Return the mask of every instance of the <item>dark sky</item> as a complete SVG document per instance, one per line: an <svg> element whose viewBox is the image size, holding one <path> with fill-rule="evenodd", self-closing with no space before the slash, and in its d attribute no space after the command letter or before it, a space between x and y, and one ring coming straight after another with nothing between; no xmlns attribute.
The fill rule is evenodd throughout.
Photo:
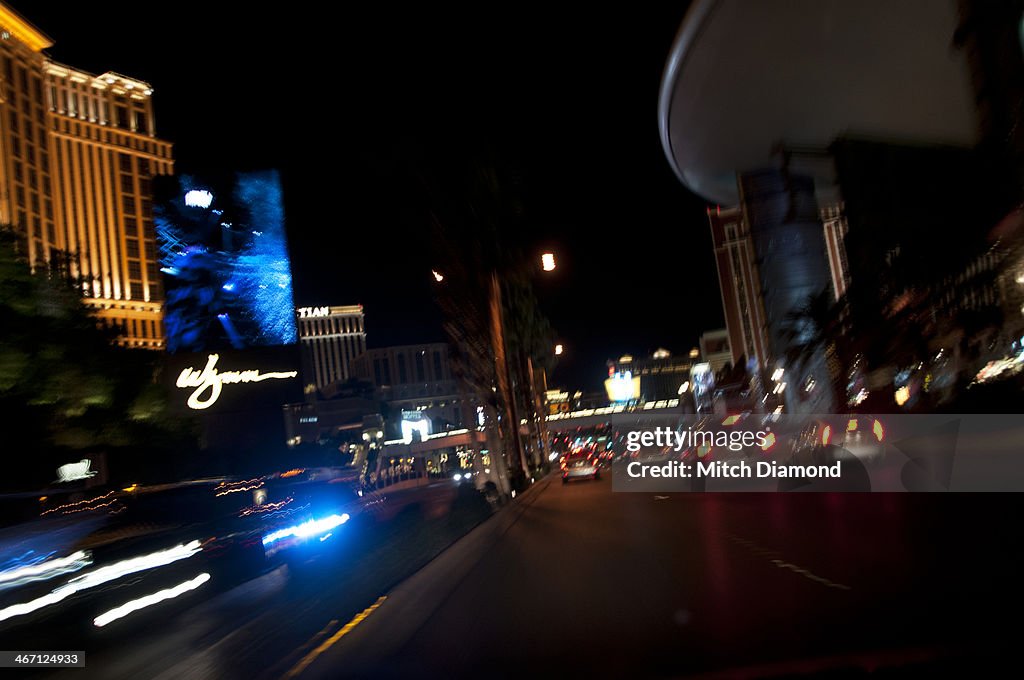
<svg viewBox="0 0 1024 680"><path fill-rule="evenodd" d="M101 4L31 1L14 6L57 42L49 52L55 60L95 73L111 70L150 82L154 87L158 135L173 142L179 172L216 168L280 168L283 175L297 305L363 303L370 346L440 339L438 313L432 302L426 204L412 171L437 163L457 164L483 144L522 175L532 232L520 235L524 251L556 248L560 262L556 274L537 283L541 304L568 349L553 382L595 390L605 375L604 360L625 353L646 354L661 346L680 353L695 345L700 331L722 326L721 307L703 201L686 191L673 176L659 144L656 111L661 71L687 3L624 3L597 9L478 3L479 7L399 9L387 3L340 3L326 17L323 3L290 2L269 12L241 3L199 2L145 3L110 0Z"/></svg>

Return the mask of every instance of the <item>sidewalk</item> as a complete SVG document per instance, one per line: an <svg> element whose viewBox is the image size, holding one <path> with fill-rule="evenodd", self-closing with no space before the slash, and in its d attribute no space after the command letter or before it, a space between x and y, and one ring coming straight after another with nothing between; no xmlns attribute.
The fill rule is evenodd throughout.
<svg viewBox="0 0 1024 680"><path fill-rule="evenodd" d="M335 645L330 640L311 650L285 677L318 678L331 679L339 677L338 668L345 668L345 676L373 676L373 665L377 660L393 656L458 586L483 555L502 538L551 483L551 475L535 483L514 501L507 505L455 542L416 572L381 596L369 616L364 609L364 618L356 617L357 624L341 635L336 635Z"/></svg>

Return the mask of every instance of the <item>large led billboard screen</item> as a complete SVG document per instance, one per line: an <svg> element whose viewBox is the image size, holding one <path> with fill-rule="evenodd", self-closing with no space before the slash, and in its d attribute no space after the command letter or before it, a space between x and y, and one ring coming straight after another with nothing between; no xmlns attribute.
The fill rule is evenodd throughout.
<svg viewBox="0 0 1024 680"><path fill-rule="evenodd" d="M161 252L161 266L166 282L165 328L168 352L211 352L290 344L297 342L290 264L284 224L284 209L280 182L276 171L234 173L214 173L158 178L156 185L155 223Z"/></svg>

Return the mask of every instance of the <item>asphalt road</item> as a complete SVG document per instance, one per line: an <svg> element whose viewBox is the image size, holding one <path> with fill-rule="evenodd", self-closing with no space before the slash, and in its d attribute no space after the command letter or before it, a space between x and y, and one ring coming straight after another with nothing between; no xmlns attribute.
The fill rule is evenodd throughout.
<svg viewBox="0 0 1024 680"><path fill-rule="evenodd" d="M754 677L811 673L823 677L855 677L873 670L892 675L978 670L1002 661L1021 662L1014 646L1020 626L1023 497L1015 494L682 494L612 493L608 478L600 482L541 483L516 505L491 520L343 628L327 633L291 673L306 678L493 677L572 676L627 677L669 676Z"/></svg>
<svg viewBox="0 0 1024 680"><path fill-rule="evenodd" d="M193 678L263 680L282 677L306 652L306 646L340 620L345 621L420 568L489 514L485 500L470 506L459 506L455 484L443 483L399 491L387 491L387 501L377 514L388 521L354 534L338 530L332 551L310 550L319 559L296 566L289 565L240 583L241 574L218 574L200 588L186 596L135 613L101 630L89 625L94 611L87 610L81 626L35 626L19 632L19 640L0 641L0 649L47 650L85 650L86 668L25 671L29 676L59 679L146 680L154 678Z"/></svg>
<svg viewBox="0 0 1024 680"><path fill-rule="evenodd" d="M1014 644L1020 631L1023 497L1016 494L683 494L613 493L607 476L600 482L541 482L446 550L451 537L465 531L441 517L400 537L406 551L387 543L352 558L304 572L276 571L237 587L207 594L198 605L172 613L155 612L115 632L97 649L88 646L87 667L54 674L62 678L273 678L642 677L759 677L810 673L822 677L857 677L873 668L893 675L955 672L979 674L979 663L1020 662Z"/></svg>

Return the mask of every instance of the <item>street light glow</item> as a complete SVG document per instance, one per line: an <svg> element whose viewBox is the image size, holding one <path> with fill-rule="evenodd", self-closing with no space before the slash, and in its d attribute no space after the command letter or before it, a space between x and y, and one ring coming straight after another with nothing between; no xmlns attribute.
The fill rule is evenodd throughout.
<svg viewBox="0 0 1024 680"><path fill-rule="evenodd" d="M444 278L442 274L435 270L432 270L432 274L436 281L438 282L442 282Z"/></svg>
<svg viewBox="0 0 1024 680"><path fill-rule="evenodd" d="M544 271L553 271L556 267L555 261L553 253L543 253L542 256L542 267Z"/></svg>
<svg viewBox="0 0 1024 680"><path fill-rule="evenodd" d="M564 352L563 346L562 344L556 344L554 350L555 356L560 355Z"/></svg>

